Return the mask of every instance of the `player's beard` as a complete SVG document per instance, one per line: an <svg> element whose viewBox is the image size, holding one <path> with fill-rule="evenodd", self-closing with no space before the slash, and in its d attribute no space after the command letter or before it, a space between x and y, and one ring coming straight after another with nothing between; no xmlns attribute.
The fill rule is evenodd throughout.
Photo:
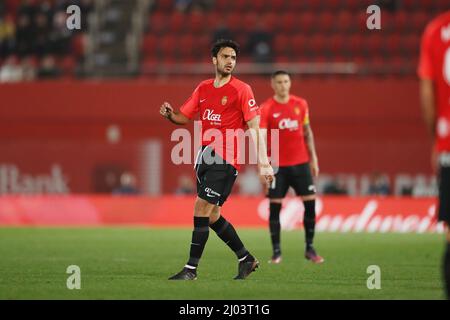
<svg viewBox="0 0 450 320"><path fill-rule="evenodd" d="M226 71L226 70L224 65L221 69L221 67L217 66L216 72L222 77L226 77L231 75L234 69L235 68L231 67L230 71Z"/></svg>

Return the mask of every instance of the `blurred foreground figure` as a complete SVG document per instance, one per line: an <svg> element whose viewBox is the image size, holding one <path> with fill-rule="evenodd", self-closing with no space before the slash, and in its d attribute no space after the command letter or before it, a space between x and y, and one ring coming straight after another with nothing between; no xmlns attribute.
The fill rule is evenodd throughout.
<svg viewBox="0 0 450 320"><path fill-rule="evenodd" d="M448 227L450 222L450 11L447 12L437 17L428 24L424 32L421 45L421 52L418 70L418 74L421 80L421 85L420 89L422 108L426 124L433 138L434 142L432 154L432 166L434 170L438 172L439 180L439 208L438 219L445 222L447 226L446 237L447 241L443 264L443 272L445 281L447 298L450 299L450 232Z"/></svg>

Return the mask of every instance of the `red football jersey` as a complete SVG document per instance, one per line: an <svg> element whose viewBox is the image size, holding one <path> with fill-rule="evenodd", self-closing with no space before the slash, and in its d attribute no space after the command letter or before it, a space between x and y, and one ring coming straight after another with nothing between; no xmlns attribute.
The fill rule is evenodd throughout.
<svg viewBox="0 0 450 320"><path fill-rule="evenodd" d="M304 131L303 126L309 123L309 114L307 101L294 95L290 95L288 103L284 104L278 103L273 97L264 102L261 106L261 128L266 128L268 132L268 151L271 156L271 129L279 129L279 163L272 163L276 166L290 166L309 162L310 158L304 139Z"/></svg>
<svg viewBox="0 0 450 320"><path fill-rule="evenodd" d="M189 99L183 105L180 110L185 116L191 119L199 113L202 124L202 146L211 146L224 160L232 165L238 170L240 166L238 162L239 142L237 138L235 130L239 129L244 130L247 122L260 114L259 107L256 102L250 86L234 77L231 77L230 82L219 88L214 87L214 79L205 80L198 85Z"/></svg>
<svg viewBox="0 0 450 320"><path fill-rule="evenodd" d="M435 86L436 108L436 147L439 152L450 152L450 11L437 17L428 24L425 30L422 38L420 60L418 68L418 74L420 78L433 80Z"/></svg>

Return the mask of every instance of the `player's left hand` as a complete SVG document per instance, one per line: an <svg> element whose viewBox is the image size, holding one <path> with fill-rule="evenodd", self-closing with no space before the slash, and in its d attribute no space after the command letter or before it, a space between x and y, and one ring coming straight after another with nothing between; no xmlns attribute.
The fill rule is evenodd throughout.
<svg viewBox="0 0 450 320"><path fill-rule="evenodd" d="M317 158L313 158L310 162L311 171L313 176L314 177L318 177L319 173L319 167Z"/></svg>
<svg viewBox="0 0 450 320"><path fill-rule="evenodd" d="M272 166L269 164L261 164L259 165L260 175L265 179L267 186L270 186L274 179L274 172Z"/></svg>

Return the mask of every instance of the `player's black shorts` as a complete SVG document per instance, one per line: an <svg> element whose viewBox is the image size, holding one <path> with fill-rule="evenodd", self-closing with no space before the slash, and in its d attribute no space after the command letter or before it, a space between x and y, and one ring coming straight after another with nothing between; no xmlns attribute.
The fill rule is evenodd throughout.
<svg viewBox="0 0 450 320"><path fill-rule="evenodd" d="M438 221L444 221L448 224L450 224L450 166L441 166L439 176L439 208Z"/></svg>
<svg viewBox="0 0 450 320"><path fill-rule="evenodd" d="M277 198L284 198L286 195L289 187L294 187L293 188L297 196L303 196L314 195L316 192L310 168L309 163L300 164L292 166L280 167L277 173L276 173L274 181L269 189L268 197L272 199Z"/></svg>
<svg viewBox="0 0 450 320"><path fill-rule="evenodd" d="M221 207L227 199L232 190L232 188L238 174L237 170L230 164L225 161L210 148L203 146L197 157L195 166L197 182L197 191L198 197L210 203Z"/></svg>

